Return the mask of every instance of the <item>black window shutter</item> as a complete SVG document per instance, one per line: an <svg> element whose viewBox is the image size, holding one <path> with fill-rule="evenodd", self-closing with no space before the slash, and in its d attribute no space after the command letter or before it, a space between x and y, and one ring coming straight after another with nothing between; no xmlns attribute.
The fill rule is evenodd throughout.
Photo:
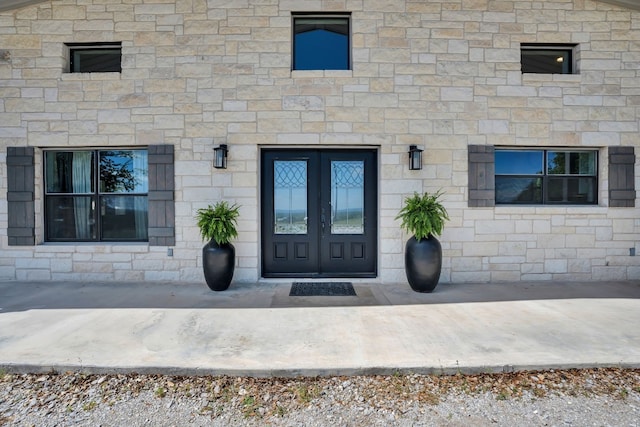
<svg viewBox="0 0 640 427"><path fill-rule="evenodd" d="M8 237L8 246L35 246L35 207L34 194L35 180L34 147L7 147L7 176L8 227L7 231Z"/></svg>
<svg viewBox="0 0 640 427"><path fill-rule="evenodd" d="M150 246L175 246L175 216L174 193L174 145L150 145L148 149L149 183L148 204L148 233Z"/></svg>
<svg viewBox="0 0 640 427"><path fill-rule="evenodd" d="M635 207L636 194L635 187L635 160L634 147L609 147L609 171L608 175L609 179L609 207Z"/></svg>
<svg viewBox="0 0 640 427"><path fill-rule="evenodd" d="M468 207L491 207L495 206L495 167L494 146L490 145L469 145L468 150L468 162L469 190Z"/></svg>

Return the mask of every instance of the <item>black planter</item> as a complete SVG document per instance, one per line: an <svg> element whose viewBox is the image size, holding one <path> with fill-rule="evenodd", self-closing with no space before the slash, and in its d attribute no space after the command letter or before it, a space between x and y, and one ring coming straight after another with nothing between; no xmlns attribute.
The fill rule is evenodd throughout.
<svg viewBox="0 0 640 427"><path fill-rule="evenodd" d="M438 283L441 271L442 261L442 250L440 242L435 237L431 236L426 239L416 240L414 236L407 241L405 248L405 268L407 279L412 289L417 292L426 293L432 292Z"/></svg>
<svg viewBox="0 0 640 427"><path fill-rule="evenodd" d="M214 291L223 291L229 288L234 272L235 264L235 247L230 243L219 245L212 239L203 248L203 269L206 282L209 288Z"/></svg>

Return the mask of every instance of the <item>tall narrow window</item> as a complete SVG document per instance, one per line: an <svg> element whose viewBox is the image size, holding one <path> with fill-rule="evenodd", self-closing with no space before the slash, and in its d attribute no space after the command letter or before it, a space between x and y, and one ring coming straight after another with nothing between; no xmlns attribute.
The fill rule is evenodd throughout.
<svg viewBox="0 0 640 427"><path fill-rule="evenodd" d="M575 46L560 45L521 44L521 67L522 73L551 74L575 74L574 57L574 52Z"/></svg>
<svg viewBox="0 0 640 427"><path fill-rule="evenodd" d="M75 73L108 72L121 72L121 43L116 43L74 44L67 44L69 50L70 72Z"/></svg>
<svg viewBox="0 0 640 427"><path fill-rule="evenodd" d="M350 70L350 17L344 15L324 16L302 15L293 15L293 60L292 69L297 70Z"/></svg>
<svg viewBox="0 0 640 427"><path fill-rule="evenodd" d="M126 150L70 151L45 151L45 188L46 192L45 209L46 235L48 241L146 241L148 226L148 169L147 150Z"/></svg>

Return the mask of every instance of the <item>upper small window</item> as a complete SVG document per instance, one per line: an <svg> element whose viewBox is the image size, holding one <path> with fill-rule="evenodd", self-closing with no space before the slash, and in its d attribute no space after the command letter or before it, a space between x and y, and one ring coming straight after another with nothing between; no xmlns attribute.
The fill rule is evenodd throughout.
<svg viewBox="0 0 640 427"><path fill-rule="evenodd" d="M575 72L573 51L575 46L561 45L541 45L521 44L521 67L522 73L553 74L574 74Z"/></svg>
<svg viewBox="0 0 640 427"><path fill-rule="evenodd" d="M75 73L108 72L121 72L121 43L97 43L95 44L67 44L69 50L70 68L70 72Z"/></svg>
<svg viewBox="0 0 640 427"><path fill-rule="evenodd" d="M350 70L350 16L340 15L320 16L306 15L293 15L293 70Z"/></svg>

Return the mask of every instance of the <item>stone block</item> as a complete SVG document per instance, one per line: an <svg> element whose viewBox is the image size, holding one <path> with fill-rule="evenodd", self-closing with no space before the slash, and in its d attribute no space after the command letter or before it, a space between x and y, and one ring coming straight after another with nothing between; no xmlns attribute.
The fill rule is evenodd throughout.
<svg viewBox="0 0 640 427"><path fill-rule="evenodd" d="M568 273L568 260L564 259L552 259L550 260L545 260L544 265L544 269L545 273L550 273L554 274L563 273Z"/></svg>
<svg viewBox="0 0 640 427"><path fill-rule="evenodd" d="M441 90L441 99L444 101L473 101L473 88L469 87L442 87Z"/></svg>
<svg viewBox="0 0 640 427"><path fill-rule="evenodd" d="M592 279L595 280L610 281L623 280L627 280L627 270L618 266L613 266L609 267L605 266L597 266L592 268Z"/></svg>

